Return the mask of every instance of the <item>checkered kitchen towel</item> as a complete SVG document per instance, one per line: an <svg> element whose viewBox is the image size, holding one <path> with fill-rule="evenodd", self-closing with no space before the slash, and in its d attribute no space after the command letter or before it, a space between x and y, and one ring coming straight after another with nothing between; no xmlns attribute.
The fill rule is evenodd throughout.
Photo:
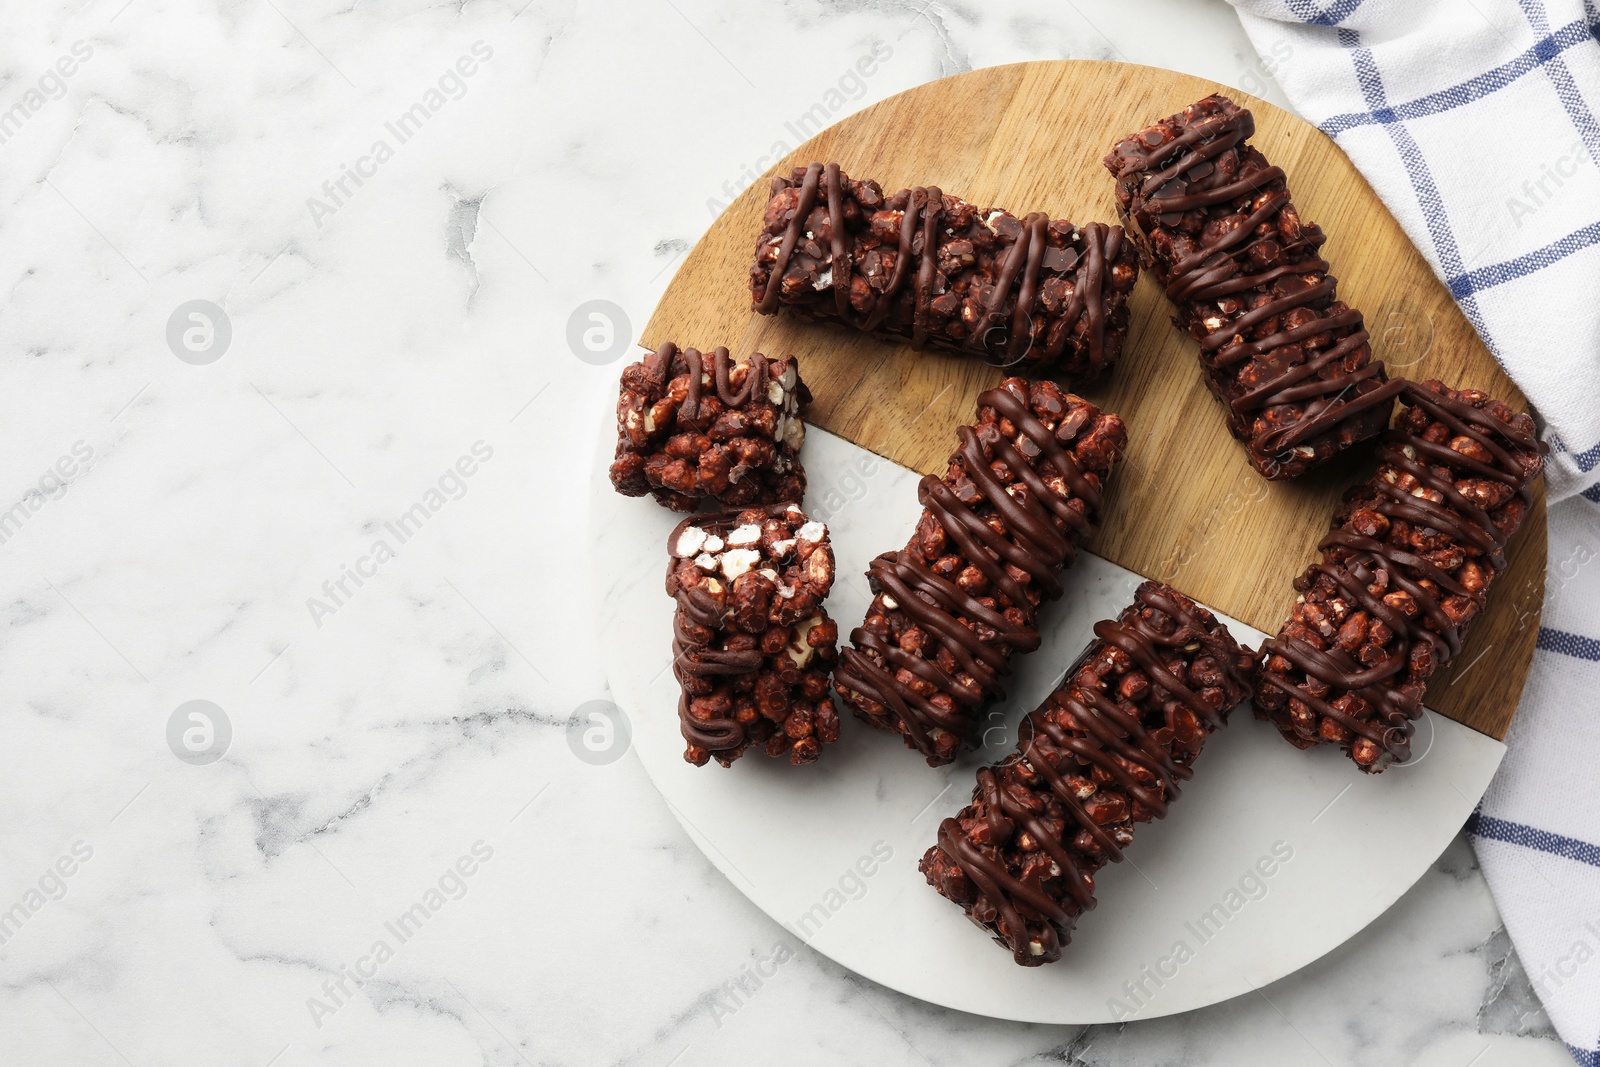
<svg viewBox="0 0 1600 1067"><path fill-rule="evenodd" d="M1452 292L1463 311L1545 421L1551 446L1549 574L1534 668L1510 735L1506 760L1469 826L1480 861L1519 955L1555 1026L1579 1063L1600 1067L1600 661L1600 164L1600 0L1232 0L1267 72L1275 77L1301 114L1334 138L1365 175Z"/></svg>

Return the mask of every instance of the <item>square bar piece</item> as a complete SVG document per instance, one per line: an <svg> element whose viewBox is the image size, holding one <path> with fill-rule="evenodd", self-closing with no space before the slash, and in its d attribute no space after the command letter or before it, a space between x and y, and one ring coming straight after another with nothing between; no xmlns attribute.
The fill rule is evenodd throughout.
<svg viewBox="0 0 1600 1067"><path fill-rule="evenodd" d="M806 433L801 410L811 400L793 357L769 359L757 353L744 362L731 362L727 348L718 347L707 357L694 348L681 349L669 342L645 359L628 366L622 374L618 408L618 444L609 476L618 492L628 496L650 495L673 511L692 511L703 505L731 507L801 501L807 481L798 456Z"/></svg>

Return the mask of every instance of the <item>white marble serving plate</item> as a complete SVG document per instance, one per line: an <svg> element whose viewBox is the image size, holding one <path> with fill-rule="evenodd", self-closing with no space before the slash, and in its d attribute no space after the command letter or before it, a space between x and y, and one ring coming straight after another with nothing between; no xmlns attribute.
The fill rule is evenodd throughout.
<svg viewBox="0 0 1600 1067"><path fill-rule="evenodd" d="M663 591L666 535L681 516L610 491L603 447L594 476L590 561L601 602L601 646L614 699L630 719L633 746L670 810L702 851L742 892L797 939L874 982L930 1002L992 1017L1044 1023L1089 1023L1161 1016L1209 1005L1265 985L1310 963L1361 930L1406 891L1440 854L1467 818L1503 756L1503 744L1430 712L1419 725L1414 761L1376 777L1363 776L1336 750L1296 751L1242 705L1204 751L1194 778L1164 821L1141 826L1125 860L1097 875L1099 906L1082 917L1060 963L1026 969L926 884L916 867L942 820L967 802L976 767L1011 750L1017 720L1041 701L1092 636L1092 624L1121 610L1142 578L1088 553L1065 575L1066 594L1044 612L1044 647L1020 660L983 752L934 770L898 739L845 715L840 739L807 768L748 754L730 769L684 763L670 660L671 601ZM804 457L810 481L806 510L831 528L839 578L827 606L844 638L863 616L869 597L863 574L872 555L903 544L918 515L914 474L824 431L810 429ZM1227 619L1239 641L1256 644L1266 635Z"/></svg>

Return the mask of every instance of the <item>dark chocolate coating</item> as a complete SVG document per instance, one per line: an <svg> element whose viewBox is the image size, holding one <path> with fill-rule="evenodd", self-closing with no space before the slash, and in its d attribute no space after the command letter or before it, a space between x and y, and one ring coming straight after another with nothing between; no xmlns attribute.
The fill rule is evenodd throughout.
<svg viewBox="0 0 1600 1067"><path fill-rule="evenodd" d="M628 496L650 495L672 510L691 511L707 503L730 507L801 501L806 483L798 452L804 435L803 407L811 401L793 356L773 361L756 352L743 364L732 361L725 346L707 353L666 343L622 372L617 410L618 442L609 477L617 491Z"/></svg>
<svg viewBox="0 0 1600 1067"><path fill-rule="evenodd" d="M1128 325L1126 298L1137 278L1137 258L1120 227L1095 222L1080 228L1037 212L1020 219L1001 210L980 209L935 187L916 187L886 197L875 182L849 180L835 163L814 163L775 180L751 275L752 309L774 315L782 305L804 315L893 339L948 348L1021 373L1043 374L1058 370L1085 378L1095 376L1117 359Z"/></svg>
<svg viewBox="0 0 1600 1067"><path fill-rule="evenodd" d="M838 718L828 694L829 675L836 658L837 628L822 606L834 580L832 551L825 526L810 522L796 504L781 504L689 516L677 525L668 537L667 593L676 599L672 667L682 691L678 711L688 762L700 766L712 760L728 767L751 747L798 764L816 761L822 745L837 740ZM744 554L735 565L732 552Z"/></svg>
<svg viewBox="0 0 1600 1067"><path fill-rule="evenodd" d="M1381 361L1373 359L1361 313L1337 300L1337 284L1318 251L1326 239L1319 227L1298 217L1282 172L1245 141L1255 132L1252 112L1221 96L1211 96L1117 144L1104 163L1117 179L1117 195L1135 239L1178 312L1176 321L1199 341L1208 386L1227 409L1230 432L1246 445L1251 464L1269 478L1293 478L1357 442L1376 436L1386 425L1401 383L1388 381Z"/></svg>
<svg viewBox="0 0 1600 1067"><path fill-rule="evenodd" d="M1409 757L1415 718L1420 717L1427 677L1459 656L1470 623L1480 613L1490 586L1506 566L1505 545L1533 504L1532 485L1542 469L1545 446L1536 438L1533 420L1477 393L1458 393L1436 382L1405 383L1401 397L1404 407L1395 427L1384 434L1378 474L1348 493L1320 547L1324 555L1296 584L1304 594L1281 633L1263 646L1268 661L1257 691L1257 715L1271 720L1295 744L1339 743L1364 770L1375 772Z"/></svg>
<svg viewBox="0 0 1600 1067"><path fill-rule="evenodd" d="M834 680L841 695L872 725L897 731L933 765L949 762L959 748L973 746L980 715L1004 695L1000 683L1014 654L1038 648L1037 604L1061 595L1057 574L1075 558L1078 544L1092 534L1100 512L1103 482L1127 438L1120 421L1049 383L1012 379L979 397L980 421L959 429L960 446L945 477L925 476L918 488L924 512L910 546L875 558L867 574L876 596L865 623L850 634L854 647L844 651Z"/></svg>
<svg viewBox="0 0 1600 1067"><path fill-rule="evenodd" d="M1208 736L1225 724L1227 713L1251 692L1256 653L1238 644L1212 614L1168 586L1146 581L1119 618L1095 624L1096 640L1068 671L1062 685L1022 723L1017 751L997 764L980 770L970 806L940 825L937 844L926 852L920 866L933 888L960 905L1025 967L1056 961L1080 914L1096 906L1094 872L1108 862L1119 862L1138 822L1164 817Z"/></svg>

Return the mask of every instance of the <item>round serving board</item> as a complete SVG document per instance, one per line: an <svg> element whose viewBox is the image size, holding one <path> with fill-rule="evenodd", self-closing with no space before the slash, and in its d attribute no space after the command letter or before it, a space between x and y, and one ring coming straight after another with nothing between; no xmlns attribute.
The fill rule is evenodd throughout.
<svg viewBox="0 0 1600 1067"><path fill-rule="evenodd" d="M1312 125L1264 101L1219 84L1162 69L1095 61L1053 61L1001 66L949 77L896 95L825 130L777 165L772 174L814 161L837 161L851 177L876 179L886 191L931 184L978 205L1083 222L1117 220L1112 180L1100 162L1115 140L1216 91L1252 108L1258 129L1252 143L1285 172L1300 217L1321 224L1341 298L1364 312L1375 352L1395 375L1481 389L1517 407L1526 404L1382 202L1336 145ZM1360 449L1291 484L1267 483L1250 468L1201 378L1196 344L1171 324L1171 307L1148 275L1133 294L1131 330L1120 362L1098 383L1067 386L1125 419L1131 436L1125 459L1108 488L1106 520L1090 551L1141 575L1170 582L1201 602L1271 634L1293 602L1292 580L1312 559L1341 491L1369 473L1371 452ZM751 314L747 275L769 189L764 178L742 193L689 253L643 331L643 345L728 346L740 358L753 351L797 356L814 397L808 421L901 465L926 473L942 473L959 425L972 420L976 394L1001 380L1003 373L971 358L892 345L840 329ZM1509 547L1510 562L1456 663L1429 683L1428 706L1497 740L1506 735L1531 663L1543 594L1547 527L1541 484L1535 507ZM857 620L840 619L844 634Z"/></svg>
<svg viewBox="0 0 1600 1067"><path fill-rule="evenodd" d="M1141 828L1124 861L1095 873L1099 907L1082 917L1062 960L1052 967L1020 968L956 907L929 889L917 866L943 819L955 814L971 795L976 768L1011 750L1021 713L1040 705L1093 636L1092 626L1130 602L1141 576L1086 552L1063 577L1064 596L1040 613L1041 648L1016 660L996 726L984 730L982 748L936 770L890 735L846 717L839 739L810 767L749 755L729 769L685 763L671 653L673 604L662 588L664 545L678 515L611 490L608 448L595 457L589 549L611 693L631 726L631 749L685 832L730 882L782 927L753 945L768 958L804 944L885 987L963 1011L1030 1022L1083 1023L1145 1019L1213 1004L1269 984L1341 945L1399 899L1457 834L1505 754L1502 743L1430 712L1420 720L1412 760L1366 779L1335 749L1294 750L1243 704L1206 748L1196 774L1167 818ZM871 595L861 574L884 546L903 543L918 519L917 473L816 428L805 444L808 513L828 522L838 566L827 610L846 627L863 616ZM1223 616L1236 639L1255 647L1267 634Z"/></svg>
<svg viewBox="0 0 1600 1067"><path fill-rule="evenodd" d="M1047 695L1105 618L1127 603L1142 576L1167 580L1222 614L1239 640L1255 644L1279 626L1342 489L1366 476L1371 452L1344 458L1293 485L1267 484L1249 466L1202 381L1194 343L1176 328L1157 285L1143 278L1132 300L1133 326L1121 361L1102 382L1073 388L1127 420L1131 443L1107 490L1108 516L1100 535L1064 578L1065 596L1041 613L1042 648L1017 660L1002 707L1007 727L949 767L930 769L895 738L846 717L840 739L810 768L750 756L727 770L684 763L670 653L672 604L661 588L665 537L679 516L610 491L607 449L595 460L590 549L611 692L632 723L632 747L685 832L730 881L798 940L885 987L968 1012L1034 1022L1106 1022L1173 1014L1246 993L1299 969L1355 935L1408 889L1456 834L1493 775L1531 660L1544 588L1545 518L1542 495L1510 549L1512 561L1453 672L1430 685L1428 712L1419 723L1415 758L1377 777L1364 777L1336 750L1296 751L1242 706L1213 741L1170 817L1141 829L1127 860L1096 875L1101 907L1083 917L1060 964L1024 970L925 884L916 862L971 792L975 767L1010 750L1017 720ZM1116 139L1221 88L1255 110L1261 151L1285 169L1301 216L1323 225L1342 297L1365 312L1375 348L1394 374L1439 379L1524 403L1390 215L1338 149L1310 125L1247 95L1170 71L1098 62L1047 62L979 70L907 91L824 131L775 168L828 159L889 189L932 183L978 204L1084 222L1116 218L1111 179L1099 162ZM827 607L847 635L871 598L862 574L873 555L902 545L917 519L917 472L940 473L978 394L1003 374L975 360L908 349L833 328L751 314L746 277L768 189L762 180L738 198L689 254L646 327L641 342L797 355L813 393L806 507L831 528L839 575Z"/></svg>

